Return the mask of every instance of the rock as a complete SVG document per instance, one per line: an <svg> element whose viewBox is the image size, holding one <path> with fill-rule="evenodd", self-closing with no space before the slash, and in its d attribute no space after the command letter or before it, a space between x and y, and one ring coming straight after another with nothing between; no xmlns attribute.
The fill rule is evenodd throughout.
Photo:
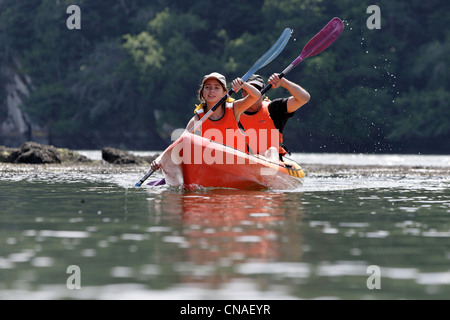
<svg viewBox="0 0 450 320"><path fill-rule="evenodd" d="M0 145L0 162L7 163L47 164L86 164L95 163L99 162L90 159L74 151L64 148L56 148L51 145L43 145L35 142L27 141L19 148L8 148ZM151 156L137 156L125 151L109 147L107 147L102 149L102 159L108 163L117 164L125 164L148 165L159 155Z"/></svg>
<svg viewBox="0 0 450 320"><path fill-rule="evenodd" d="M44 145L34 142L29 142L24 143L20 148L9 148L0 146L0 162L9 163L45 164L75 163L84 163L93 162L93 161L84 156L77 153L77 152L62 148L56 148L50 145Z"/></svg>
<svg viewBox="0 0 450 320"><path fill-rule="evenodd" d="M121 150L110 147L106 147L102 149L102 159L110 163L115 164L131 164L144 165L148 165L149 163L147 160L142 157L137 156L130 153L126 151Z"/></svg>
<svg viewBox="0 0 450 320"><path fill-rule="evenodd" d="M2 96L2 103L5 107L4 116L0 116L0 143L8 145L17 145L26 139L31 136L31 129L32 125L30 120L26 113L22 110L21 106L29 96L32 85L31 79L18 70L22 69L18 60L13 58L13 59L7 59L0 70L0 76L2 79L2 90L4 90L4 99Z"/></svg>
<svg viewBox="0 0 450 320"><path fill-rule="evenodd" d="M35 142L29 142L24 143L18 150L12 153L13 162L18 163L41 164L57 163L61 163L61 159L57 150L54 146L46 145L42 145Z"/></svg>

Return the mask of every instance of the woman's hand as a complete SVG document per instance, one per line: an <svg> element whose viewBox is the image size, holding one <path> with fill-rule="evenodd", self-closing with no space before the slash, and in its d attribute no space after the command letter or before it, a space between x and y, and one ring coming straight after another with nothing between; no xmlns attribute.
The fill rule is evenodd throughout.
<svg viewBox="0 0 450 320"><path fill-rule="evenodd" d="M245 82L240 78L236 78L236 79L232 81L232 88L236 93L240 90L241 90Z"/></svg>
<svg viewBox="0 0 450 320"><path fill-rule="evenodd" d="M153 161L152 162L150 168L154 171L155 171L161 168L161 164L159 163L155 160Z"/></svg>

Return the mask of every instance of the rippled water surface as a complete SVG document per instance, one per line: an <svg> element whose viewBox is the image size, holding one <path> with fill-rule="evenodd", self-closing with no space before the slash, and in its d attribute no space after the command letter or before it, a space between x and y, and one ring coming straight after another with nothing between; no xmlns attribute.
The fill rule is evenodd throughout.
<svg viewBox="0 0 450 320"><path fill-rule="evenodd" d="M368 171L312 171L306 178L303 186L295 190L242 191L221 189L208 189L185 191L164 186L133 188L134 183L146 172L124 173L51 172L43 170L3 171L0 180L0 299L311 299L450 299L450 181L448 175L433 171L433 167L449 167L449 158L444 156L353 156L354 166L403 165L412 166L417 169L391 172L372 168ZM309 163L339 165L338 161L350 162L352 156L322 155L296 155L307 171ZM157 172L151 179L163 178Z"/></svg>

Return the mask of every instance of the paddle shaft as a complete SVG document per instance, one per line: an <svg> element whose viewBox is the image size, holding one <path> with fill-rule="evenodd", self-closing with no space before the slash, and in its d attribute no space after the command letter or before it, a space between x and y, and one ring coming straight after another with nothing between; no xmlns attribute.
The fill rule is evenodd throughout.
<svg viewBox="0 0 450 320"><path fill-rule="evenodd" d="M154 172L154 170L152 169L148 171L135 185L135 187L138 187L142 185L142 183L146 181Z"/></svg>
<svg viewBox="0 0 450 320"><path fill-rule="evenodd" d="M335 17L329 21L325 27L321 30L312 38L308 42L304 47L300 55L286 68L279 74L279 78L281 79L303 60L308 57L316 55L324 50L331 45L342 32L344 28L343 22L339 18ZM261 95L265 93L273 87L269 84L261 91Z"/></svg>

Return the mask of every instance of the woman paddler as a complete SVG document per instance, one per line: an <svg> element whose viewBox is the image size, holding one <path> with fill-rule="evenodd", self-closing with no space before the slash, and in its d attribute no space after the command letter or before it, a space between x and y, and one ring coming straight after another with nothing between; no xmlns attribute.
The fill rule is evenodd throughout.
<svg viewBox="0 0 450 320"><path fill-rule="evenodd" d="M247 95L241 99L235 100L230 97L221 105L202 123L201 128L197 129L194 133L199 134L206 138L242 151L248 153L248 145L245 134L239 125L239 121L240 115L257 101L261 96L260 91L240 78L237 78L231 82L233 91L237 92L242 89L246 91ZM216 72L204 76L202 83L198 92L198 97L200 104L196 106L195 114L188 123L186 127L188 131L192 129L197 121L204 117L206 113L216 105L228 91L225 76ZM162 166L154 160L151 165L151 169L156 170ZM229 130L234 130L231 132L226 133ZM228 139L226 137L233 137Z"/></svg>

